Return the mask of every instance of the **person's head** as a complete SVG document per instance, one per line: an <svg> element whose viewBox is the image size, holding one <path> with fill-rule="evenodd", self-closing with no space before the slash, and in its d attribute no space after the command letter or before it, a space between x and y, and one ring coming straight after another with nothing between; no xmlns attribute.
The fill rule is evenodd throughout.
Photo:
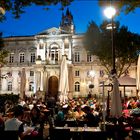
<svg viewBox="0 0 140 140"><path fill-rule="evenodd" d="M24 113L24 110L22 106L20 105L18 105L13 108L14 116L17 118L21 119Z"/></svg>
<svg viewBox="0 0 140 140"><path fill-rule="evenodd" d="M85 114L86 113L90 113L91 112L91 108L89 106L85 106L84 109Z"/></svg>
<svg viewBox="0 0 140 140"><path fill-rule="evenodd" d="M76 111L81 111L81 107L82 106L78 105L77 104Z"/></svg>
<svg viewBox="0 0 140 140"><path fill-rule="evenodd" d="M31 116L38 117L39 117L40 113L40 109L36 106L34 106L31 111Z"/></svg>

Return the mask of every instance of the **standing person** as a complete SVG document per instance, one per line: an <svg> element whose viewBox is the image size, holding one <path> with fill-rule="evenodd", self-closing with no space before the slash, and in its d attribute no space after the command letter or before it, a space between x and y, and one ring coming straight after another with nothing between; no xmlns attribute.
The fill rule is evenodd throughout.
<svg viewBox="0 0 140 140"><path fill-rule="evenodd" d="M14 112L14 117L7 120L6 121L4 125L6 125L4 127L5 131L17 131L20 138L23 139L24 137L25 136L31 133L32 131L32 129L30 128L26 129L26 131L24 131L24 123L21 121L23 116L24 111L22 106L18 105L19 106L15 106L13 110Z"/></svg>

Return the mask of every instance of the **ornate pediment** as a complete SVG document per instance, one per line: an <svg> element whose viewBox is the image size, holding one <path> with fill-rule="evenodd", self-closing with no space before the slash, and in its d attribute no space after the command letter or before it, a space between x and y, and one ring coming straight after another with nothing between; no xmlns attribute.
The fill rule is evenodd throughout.
<svg viewBox="0 0 140 140"><path fill-rule="evenodd" d="M61 33L60 29L59 29L55 27L51 28L47 30L41 31L43 32L38 33L38 35L57 35Z"/></svg>
<svg viewBox="0 0 140 140"><path fill-rule="evenodd" d="M22 47L23 48L18 48L18 51L21 52L25 52L26 50L26 49Z"/></svg>
<svg viewBox="0 0 140 140"><path fill-rule="evenodd" d="M31 47L27 50L30 52L33 52L37 49L35 47Z"/></svg>

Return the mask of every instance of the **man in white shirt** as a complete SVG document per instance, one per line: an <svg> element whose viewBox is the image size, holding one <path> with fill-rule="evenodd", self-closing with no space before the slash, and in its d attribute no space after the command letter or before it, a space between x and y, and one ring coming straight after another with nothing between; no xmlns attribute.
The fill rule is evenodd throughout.
<svg viewBox="0 0 140 140"><path fill-rule="evenodd" d="M27 134L31 133L32 129L30 129L30 128L25 131L24 130L24 125L22 121L21 122L23 115L24 111L22 106L19 105L17 106L13 109L14 113L14 117L7 120L6 119L5 126L5 131L17 131L20 138L21 136L21 138L24 137L25 135L29 135Z"/></svg>

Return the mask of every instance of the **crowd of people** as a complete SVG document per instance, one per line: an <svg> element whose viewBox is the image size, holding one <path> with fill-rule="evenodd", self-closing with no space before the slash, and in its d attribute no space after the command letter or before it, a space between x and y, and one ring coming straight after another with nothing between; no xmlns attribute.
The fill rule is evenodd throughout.
<svg viewBox="0 0 140 140"><path fill-rule="evenodd" d="M86 121L89 126L98 126L100 121L101 123L102 121L102 104L99 100L92 96L69 99L68 102L62 103L55 101L54 97L49 97L46 102L42 101L42 99L37 99L35 96L30 98L24 99L24 100L19 98L18 102L16 103L11 102L13 101L5 101L5 103L3 107L0 112L0 131L18 131L19 136L22 140L35 139L41 140L43 139L43 135L44 125L47 124L51 127L54 127L54 125L58 125L63 123L62 122L71 120L78 121ZM125 99L125 101L123 105L122 117L126 119L132 116L136 116L136 115L140 117L140 101L136 98L128 98L130 99Z"/></svg>
<svg viewBox="0 0 140 140"><path fill-rule="evenodd" d="M40 100L36 100L35 98L29 98L25 100L21 99L16 103L9 101L6 100L4 105L3 108L0 113L0 131L17 131L19 136L22 140L36 139L40 140L43 139L43 132L44 124L46 120L46 113L50 111L46 107L45 103Z"/></svg>

